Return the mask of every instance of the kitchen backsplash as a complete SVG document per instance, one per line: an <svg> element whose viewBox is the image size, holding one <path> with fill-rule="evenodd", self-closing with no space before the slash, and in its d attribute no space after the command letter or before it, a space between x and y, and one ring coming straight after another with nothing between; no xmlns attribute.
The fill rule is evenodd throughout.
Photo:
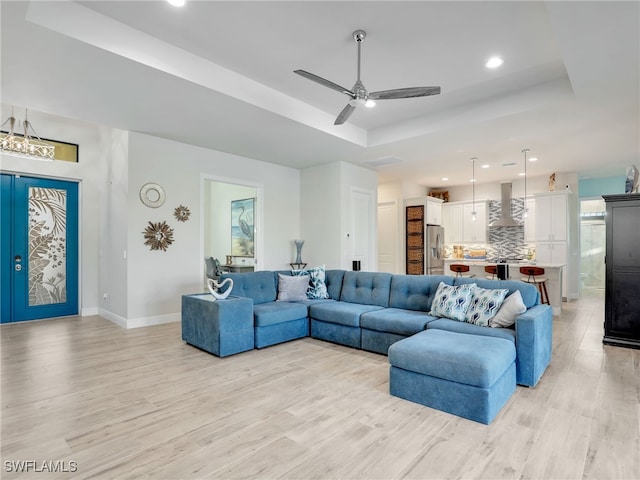
<svg viewBox="0 0 640 480"><path fill-rule="evenodd" d="M512 258L526 258L528 248L525 244L524 225L506 227L489 227L488 232L488 240L487 253L489 258L497 258L498 256ZM511 198L512 215L515 221L523 223L524 207L524 200L520 198ZM500 218L501 206L501 201L492 201L489 201L489 225Z"/></svg>
<svg viewBox="0 0 640 480"><path fill-rule="evenodd" d="M529 253L535 253L532 246L525 244L525 238L524 225L508 227L488 227L488 244L464 244L464 251L467 253L473 250L486 250L486 258L494 260L499 257L511 259L526 259ZM488 215L489 225L499 219L501 212L501 201L494 201L492 200L488 202ZM520 198L512 198L512 215L514 219L519 222L523 222L524 206L524 200ZM453 254L453 245L447 245L445 252L446 258L452 258Z"/></svg>

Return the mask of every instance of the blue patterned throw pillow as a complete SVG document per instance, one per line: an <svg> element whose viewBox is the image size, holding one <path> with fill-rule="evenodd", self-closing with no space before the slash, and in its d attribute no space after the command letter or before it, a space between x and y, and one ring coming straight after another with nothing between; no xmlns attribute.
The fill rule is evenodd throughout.
<svg viewBox="0 0 640 480"><path fill-rule="evenodd" d="M310 284L307 293L307 299L328 299L329 297L325 281L325 265L324 265L313 268L304 270L291 270L292 275L296 276L309 275L310 279Z"/></svg>
<svg viewBox="0 0 640 480"><path fill-rule="evenodd" d="M480 326L489 326L489 322L498 312L508 293L508 289L487 289L476 287L472 292L471 302L466 314L465 321Z"/></svg>
<svg viewBox="0 0 640 480"><path fill-rule="evenodd" d="M477 284L470 284L455 286L449 286L440 282L432 303L430 315L449 318L460 321L464 321L470 304L473 290Z"/></svg>

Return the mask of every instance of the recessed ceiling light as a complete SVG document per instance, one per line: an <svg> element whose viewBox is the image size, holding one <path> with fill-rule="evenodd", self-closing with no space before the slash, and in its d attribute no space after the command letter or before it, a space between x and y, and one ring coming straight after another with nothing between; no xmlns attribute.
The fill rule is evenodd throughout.
<svg viewBox="0 0 640 480"><path fill-rule="evenodd" d="M184 6L186 1L187 0L167 0L167 2L173 6L180 7Z"/></svg>
<svg viewBox="0 0 640 480"><path fill-rule="evenodd" d="M488 164L483 164L481 167L481 168L486 169L486 168L490 168L490 165Z"/></svg>
<svg viewBox="0 0 640 480"><path fill-rule="evenodd" d="M503 59L499 57L495 56L493 57L492 57L488 60L487 61L485 65L488 68L493 69L498 67L502 65L503 63Z"/></svg>
<svg viewBox="0 0 640 480"><path fill-rule="evenodd" d="M538 160L538 158L536 157L532 157L528 159L530 162L534 162Z"/></svg>
<svg viewBox="0 0 640 480"><path fill-rule="evenodd" d="M440 180L444 181L448 181L448 177L442 177L442 179Z"/></svg>
<svg viewBox="0 0 640 480"><path fill-rule="evenodd" d="M477 179L474 178L470 179L470 182L476 182L476 180Z"/></svg>
<svg viewBox="0 0 640 480"><path fill-rule="evenodd" d="M522 172L521 173L520 171L519 176L526 176L526 173Z"/></svg>

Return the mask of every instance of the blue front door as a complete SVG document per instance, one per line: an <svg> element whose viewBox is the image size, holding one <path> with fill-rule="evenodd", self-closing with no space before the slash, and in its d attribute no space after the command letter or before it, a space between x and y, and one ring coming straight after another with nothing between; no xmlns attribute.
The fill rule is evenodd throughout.
<svg viewBox="0 0 640 480"><path fill-rule="evenodd" d="M1 238L0 279L2 287L1 323L73 315L78 314L78 183L2 174L0 210Z"/></svg>

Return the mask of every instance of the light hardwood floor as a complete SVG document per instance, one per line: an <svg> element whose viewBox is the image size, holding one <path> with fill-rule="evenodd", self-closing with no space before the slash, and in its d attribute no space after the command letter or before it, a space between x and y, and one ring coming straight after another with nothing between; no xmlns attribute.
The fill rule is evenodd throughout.
<svg viewBox="0 0 640 480"><path fill-rule="evenodd" d="M603 294L593 294L564 306L563 315L554 318L554 350L552 363L536 388L520 387L490 427L389 396L387 357L309 339L305 339L220 359L182 343L179 323L125 330L100 317L71 318L2 326L1 440L2 478L197 479L237 478L364 479L486 478L567 479L640 479L640 351L602 345ZM9 473L6 464L22 460L77 462L77 471L66 473Z"/></svg>

